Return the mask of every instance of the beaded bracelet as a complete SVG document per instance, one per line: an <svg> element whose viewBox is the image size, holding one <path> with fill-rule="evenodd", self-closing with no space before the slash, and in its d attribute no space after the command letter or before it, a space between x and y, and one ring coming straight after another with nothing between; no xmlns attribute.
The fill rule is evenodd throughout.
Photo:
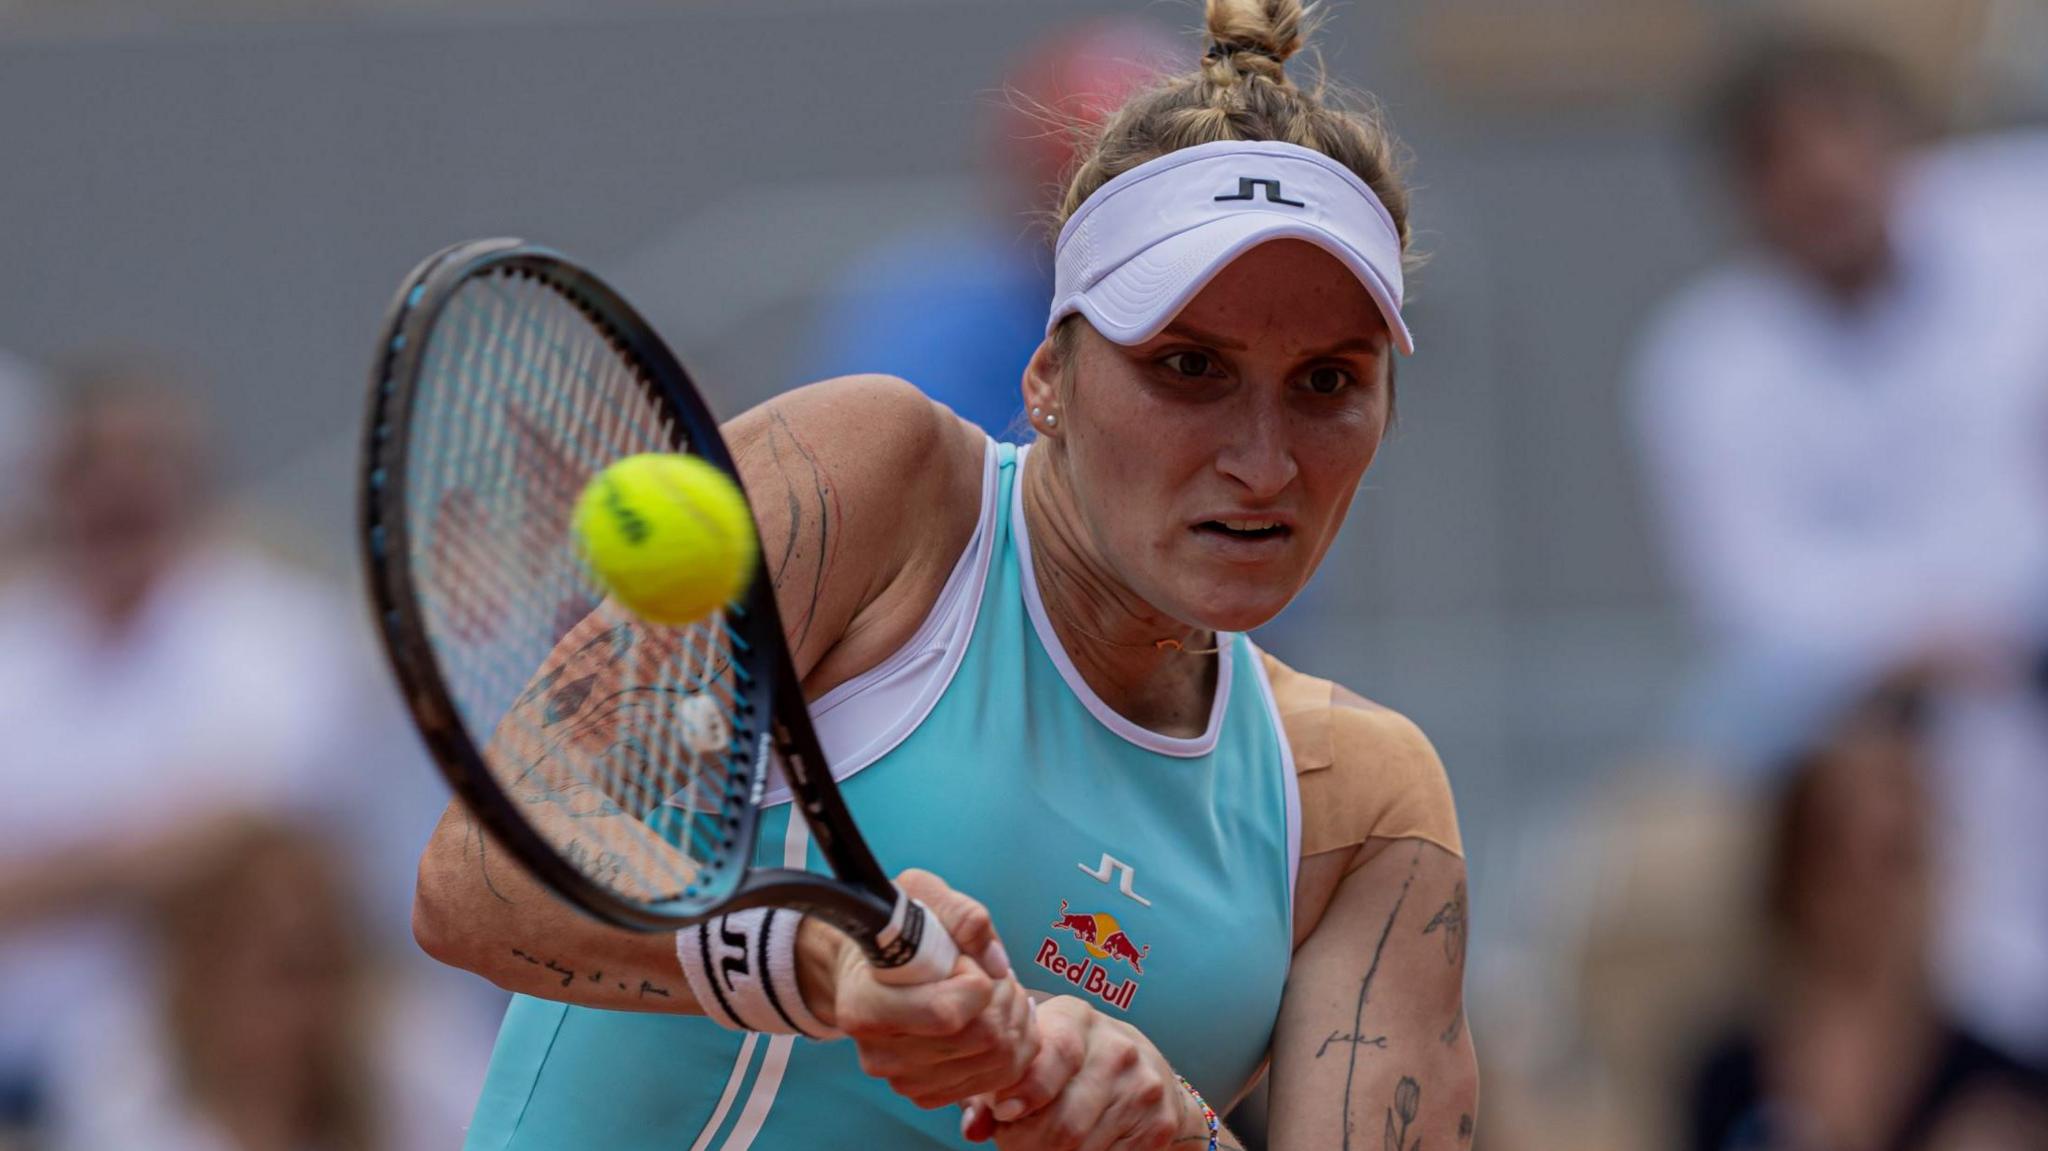
<svg viewBox="0 0 2048 1151"><path fill-rule="evenodd" d="M1220 1123L1216 1114L1198 1090L1183 1076L1176 1075L1177 1080L1195 1101L1201 1110L1208 1134L1207 1151L1218 1151Z"/></svg>

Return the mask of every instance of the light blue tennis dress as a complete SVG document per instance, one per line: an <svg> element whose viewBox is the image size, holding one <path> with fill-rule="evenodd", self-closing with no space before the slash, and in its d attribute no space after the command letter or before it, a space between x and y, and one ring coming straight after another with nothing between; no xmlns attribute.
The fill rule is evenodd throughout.
<svg viewBox="0 0 2048 1151"><path fill-rule="evenodd" d="M1243 636L1221 635L1217 695L1205 734L1183 740L1146 731L1115 714L1085 683L1059 645L1037 594L1018 483L1024 451L991 443L986 456L982 521L932 612L910 643L876 668L813 702L821 738L864 836L888 868L925 867L988 905L1022 982L1045 992L1076 995L1139 1028L1212 1101L1236 1096L1264 1059L1288 971L1298 816L1293 770L1259 655ZM602 1011L520 996L508 1009L466 1146L471 1151L779 1151L798 1148L959 1148L957 1108L921 1111L860 1071L853 1043L734 1033L698 1017ZM783 792L763 819L758 862L826 870Z"/></svg>

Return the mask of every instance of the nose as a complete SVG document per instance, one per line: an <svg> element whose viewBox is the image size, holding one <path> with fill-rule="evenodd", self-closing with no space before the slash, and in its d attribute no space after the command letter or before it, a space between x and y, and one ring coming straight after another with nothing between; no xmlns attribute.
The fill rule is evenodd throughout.
<svg viewBox="0 0 2048 1151"><path fill-rule="evenodd" d="M1235 416L1216 461L1218 471L1241 486L1249 498L1259 501L1276 497L1285 490L1299 472L1284 413L1276 404L1261 397L1245 404Z"/></svg>

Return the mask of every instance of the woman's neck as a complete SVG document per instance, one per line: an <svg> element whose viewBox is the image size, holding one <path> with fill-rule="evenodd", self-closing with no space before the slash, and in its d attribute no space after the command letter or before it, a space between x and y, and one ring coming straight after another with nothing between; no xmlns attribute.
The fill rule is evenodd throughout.
<svg viewBox="0 0 2048 1151"><path fill-rule="evenodd" d="M1030 454L1020 479L1037 589L1058 640L1087 684L1116 712L1140 726L1172 737L1194 737L1205 732L1217 682L1218 659L1203 650L1216 647L1214 632L1193 628L1153 608L1112 573L1085 532L1074 495L1058 472L1058 459L1042 444Z"/></svg>

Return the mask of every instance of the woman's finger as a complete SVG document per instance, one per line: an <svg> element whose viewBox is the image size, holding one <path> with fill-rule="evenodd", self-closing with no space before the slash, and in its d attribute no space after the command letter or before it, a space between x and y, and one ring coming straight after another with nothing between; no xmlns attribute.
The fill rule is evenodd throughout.
<svg viewBox="0 0 2048 1151"><path fill-rule="evenodd" d="M972 962L957 966L953 975L933 983L908 985L886 985L873 979L871 973L855 969L848 971L837 996L838 1026L856 1039L884 1039L898 1036L951 1037L977 1024L996 994L996 984Z"/></svg>
<svg viewBox="0 0 2048 1151"><path fill-rule="evenodd" d="M1018 1083L994 1095L991 1115L1000 1122L1013 1122L1040 1111L1056 1097L1081 1067L1084 1058L1088 1023L1085 1006L1070 998L1058 998L1041 1003L1036 1013L1039 1035L1038 1051Z"/></svg>
<svg viewBox="0 0 2048 1151"><path fill-rule="evenodd" d="M1083 1050L1076 1069L1069 1074L1052 1099L1042 1110L998 1127L997 1141L1006 1150L1078 1149L1095 1132L1099 1130L1129 1068L1115 1049L1095 1041L1099 1028L1088 1027L1079 1036ZM1050 1002L1040 1008L1041 1022L1046 1015Z"/></svg>

